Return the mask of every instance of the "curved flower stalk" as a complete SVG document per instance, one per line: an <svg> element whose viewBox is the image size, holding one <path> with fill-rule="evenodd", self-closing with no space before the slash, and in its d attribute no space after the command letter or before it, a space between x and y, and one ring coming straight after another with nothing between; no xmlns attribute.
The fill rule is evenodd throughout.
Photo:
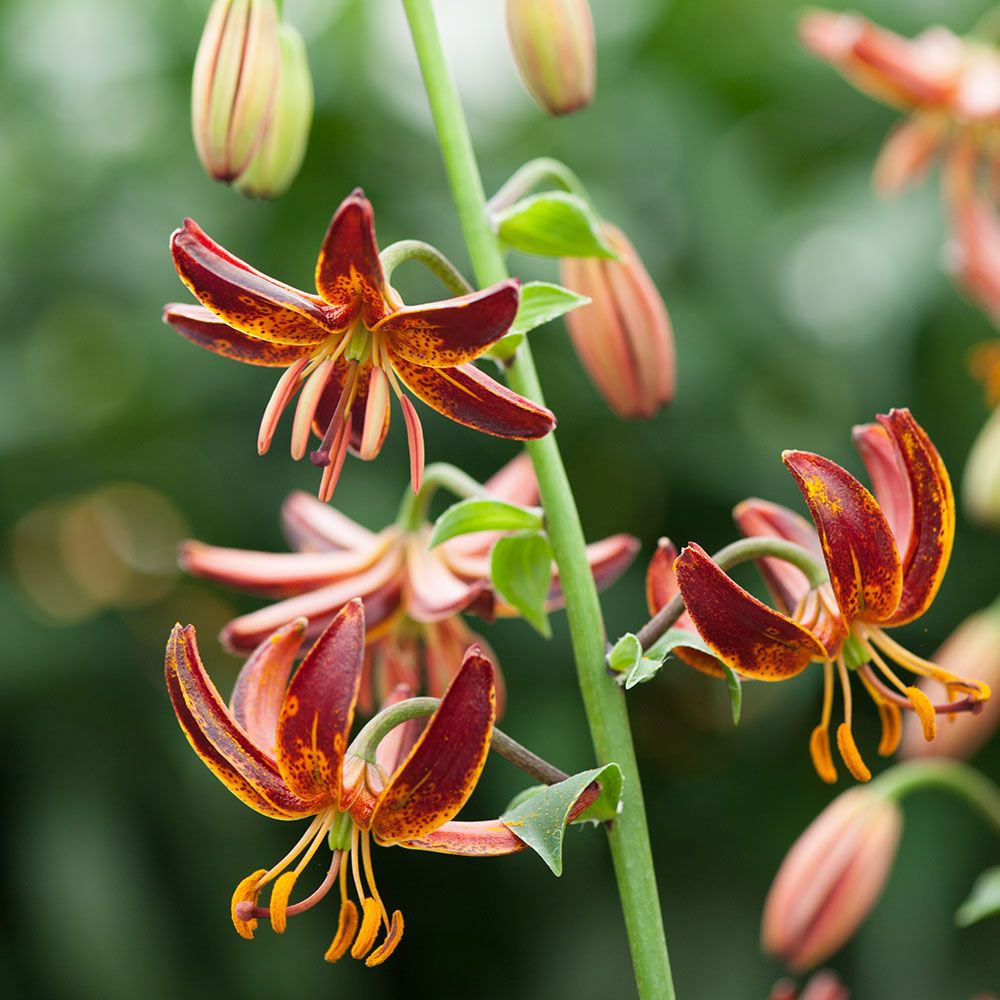
<svg viewBox="0 0 1000 1000"><path fill-rule="evenodd" d="M396 395L406 424L413 489L419 490L424 462L424 443L420 421L404 387L434 409L457 422L495 436L520 440L543 437L556 425L553 413L505 388L471 364L507 332L519 308L519 283L511 278L485 290L426 305L406 307L386 280L376 243L371 205L358 188L342 203L332 219L316 265L317 294L305 293L260 273L216 244L190 219L171 236L171 251L179 275L203 306L169 304L163 319L183 336L210 351L248 364L285 368L264 411L258 437L258 452L267 452L281 415L298 392L291 442L292 458L304 457L313 431L323 440L310 459L324 470L319 493L323 501L331 498L348 450L366 461L377 457L389 428L390 396Z"/></svg>
<svg viewBox="0 0 1000 1000"><path fill-rule="evenodd" d="M299 617L308 619L308 635L315 637L350 598L359 597L364 601L367 625L365 667L360 702L365 712L384 700L399 682L439 697L450 681L464 649L473 642L489 648L462 620L461 612L474 612L486 618L516 615L516 611L496 596L490 585L490 551L500 532L483 532L451 539L429 550L430 524L408 526L397 523L375 534L304 492L291 493L282 507L282 529L296 553L270 553L221 548L194 541L183 544L179 562L189 573L252 593L282 599L278 602L229 622L219 638L229 649L246 654L276 629ZM492 497L524 506L537 504L537 487L528 457L518 456L486 483L485 489ZM628 567L638 549L637 538L618 534L588 546L591 568L599 585L608 586ZM561 590L557 576L549 600L553 608L561 604Z"/></svg>
<svg viewBox="0 0 1000 1000"><path fill-rule="evenodd" d="M715 654L740 675L776 682L796 675L815 660L824 664L823 717L810 738L810 751L818 773L828 783L836 780L829 735L837 678L843 695L843 721L836 729L837 746L848 770L859 781L872 777L856 746L852 731L852 672L878 707L883 728L879 754L892 755L900 740L901 708L915 711L928 742L936 736L936 714L980 710L991 692L984 682L959 676L903 648L886 631L916 620L934 600L950 556L954 531L954 500L947 472L930 439L905 408L878 415L876 423L855 427L853 437L874 484L874 496L846 470L817 454L786 450L781 457L805 497L814 525L779 505L751 499L736 507L735 520L746 537L772 537L795 543L825 560L830 579L814 588L798 568L772 557L758 563L778 611L766 606L733 581L695 543L683 549L674 566L686 609L702 638ZM943 687L945 700L935 704L922 689L902 681L890 661Z"/></svg>
<svg viewBox="0 0 1000 1000"><path fill-rule="evenodd" d="M292 674L293 660L305 636L306 622L299 618L270 636L246 662L227 708L201 663L194 627L175 626L167 646L165 671L168 689L179 722L193 749L230 791L258 813L281 820L311 819L308 828L290 852L271 868L257 870L241 881L233 894L231 912L236 932L251 939L260 919L268 919L276 933L283 933L289 918L314 907L339 882L341 902L337 931L324 957L332 963L347 953L373 967L385 961L400 943L405 925L400 910L389 912L375 883L371 848L374 844L478 857L513 853L527 846L499 820L471 822L453 820L474 790L486 760L492 736L496 702L493 665L475 645L466 652L454 679L422 732L404 722L382 738L373 751L361 735L348 747L364 658L364 610L356 599L341 609ZM290 899L298 880L327 840L332 852L328 870L318 888L295 904ZM575 818L596 797L596 787L578 799L568 819ZM269 906L259 905L261 893L270 888ZM350 898L349 884L353 886L357 903Z"/></svg>

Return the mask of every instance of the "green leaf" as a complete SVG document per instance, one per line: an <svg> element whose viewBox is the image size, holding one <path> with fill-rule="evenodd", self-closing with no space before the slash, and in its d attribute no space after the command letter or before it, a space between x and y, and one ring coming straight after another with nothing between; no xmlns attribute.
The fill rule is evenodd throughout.
<svg viewBox="0 0 1000 1000"><path fill-rule="evenodd" d="M632 664L621 681L627 691L639 684L651 680L658 672L673 650L678 646L685 646L695 648L710 655L715 655L696 633L686 629L672 628L667 631L656 643Z"/></svg>
<svg viewBox="0 0 1000 1000"><path fill-rule="evenodd" d="M483 531L510 530L519 531L540 529L543 524L542 511L538 508L526 508L502 501L486 498L469 498L452 505L436 520L429 544L431 548L449 539L460 535Z"/></svg>
<svg viewBox="0 0 1000 1000"><path fill-rule="evenodd" d="M492 346L485 356L497 361L506 361L512 358L528 332L590 302L590 298L578 294L556 284L544 282L530 282L522 286L519 310L507 335Z"/></svg>
<svg viewBox="0 0 1000 1000"><path fill-rule="evenodd" d="M538 853L556 876L561 875L563 842L569 814L580 797L593 781L600 781L602 788L601 794L587 812L600 802L602 811L608 812L608 803L614 802L612 816L617 814L617 804L620 799L622 778L618 764L612 764L580 773L554 785L547 787L510 808L501 817L501 822L524 843Z"/></svg>
<svg viewBox="0 0 1000 1000"><path fill-rule="evenodd" d="M494 545L491 557L491 576L493 584L500 596L510 604L545 638L550 638L551 632L545 607L551 585L552 571L552 549L545 535L535 533L501 538Z"/></svg>
<svg viewBox="0 0 1000 1000"><path fill-rule="evenodd" d="M639 641L633 633L626 633L617 641L608 656L608 665L611 670L617 673L622 673L632 670L638 663L642 655L642 650Z"/></svg>
<svg viewBox="0 0 1000 1000"><path fill-rule="evenodd" d="M742 684L740 676L730 667L722 661L718 661L725 672L729 692L733 722L734 726L738 725L741 717L742 703Z"/></svg>
<svg viewBox="0 0 1000 1000"><path fill-rule="evenodd" d="M639 684L650 680L659 672L666 658L652 658L644 655L634 665L624 677L624 688L629 690Z"/></svg>
<svg viewBox="0 0 1000 1000"><path fill-rule="evenodd" d="M601 236L599 219L584 200L575 195L559 191L550 191L525 198L497 214L495 220L498 235L508 247L526 253L552 257L602 257L615 258L616 254Z"/></svg>
<svg viewBox="0 0 1000 1000"><path fill-rule="evenodd" d="M976 880L967 899L962 903L955 916L956 923L961 927L965 927L991 916L1000 915L1000 865L984 871Z"/></svg>

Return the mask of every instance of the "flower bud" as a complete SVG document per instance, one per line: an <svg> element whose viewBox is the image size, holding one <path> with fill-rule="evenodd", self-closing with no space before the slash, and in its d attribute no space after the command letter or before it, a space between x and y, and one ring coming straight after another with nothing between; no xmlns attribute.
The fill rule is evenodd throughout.
<svg viewBox="0 0 1000 1000"><path fill-rule="evenodd" d="M208 17L196 58L192 86L192 126L197 153L207 171L217 179L229 182L238 177L247 167L260 146L270 123L279 80L279 49L278 16L274 0L215 0Z"/></svg>
<svg viewBox="0 0 1000 1000"><path fill-rule="evenodd" d="M1000 687L1000 603L971 615L955 630L933 657L933 661L945 670L957 672L969 680L985 682L995 690ZM964 712L956 713L938 725L934 743L927 743L923 738L919 722L908 713L904 721L901 755L905 757L940 756L962 759L972 756L996 730L1000 720L1000 699L995 696L987 700L980 713ZM925 680L919 686L930 694L931 684L940 690L940 682Z"/></svg>
<svg viewBox="0 0 1000 1000"><path fill-rule="evenodd" d="M280 71L271 122L256 153L246 169L235 182L235 188L250 197L273 198L284 193L297 175L304 157L313 113L313 89L307 54L301 35L292 25L284 23L279 27Z"/></svg>
<svg viewBox="0 0 1000 1000"><path fill-rule="evenodd" d="M797 989L794 983L784 979L773 987L769 1000L849 1000L850 994L835 972L828 969L824 969L812 975L801 991Z"/></svg>
<svg viewBox="0 0 1000 1000"><path fill-rule="evenodd" d="M878 899L892 865L902 829L902 815L896 803L867 788L858 786L840 795L808 827L789 851L774 881L765 904L762 928L762 945L765 951L783 959L792 969L801 970L812 968L836 952L852 935Z"/></svg>
<svg viewBox="0 0 1000 1000"><path fill-rule="evenodd" d="M675 379L675 354L672 328L664 302L634 248L622 232L606 222L602 228L602 236L618 255L618 259L602 258L567 258L562 261L562 284L593 301L567 314L567 325L578 356L596 386L612 409L623 419L649 418L673 399Z"/></svg>
<svg viewBox="0 0 1000 1000"><path fill-rule="evenodd" d="M963 477L963 495L965 508L971 519L985 526L1000 527L1000 408L993 411L974 442L967 459Z"/></svg>
<svg viewBox="0 0 1000 1000"><path fill-rule="evenodd" d="M507 26L515 61L523 81L538 104L551 115L566 114L587 106L592 99L595 85L596 59L593 22L587 0L507 0Z"/></svg>

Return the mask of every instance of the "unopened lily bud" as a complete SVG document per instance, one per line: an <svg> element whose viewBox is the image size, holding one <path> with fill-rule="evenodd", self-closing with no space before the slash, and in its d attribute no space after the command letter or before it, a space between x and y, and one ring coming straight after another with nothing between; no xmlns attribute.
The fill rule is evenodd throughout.
<svg viewBox="0 0 1000 1000"><path fill-rule="evenodd" d="M561 116L587 106L592 99L595 86L596 60L593 20L587 0L507 0L507 25L515 61L523 81L538 104L549 114Z"/></svg>
<svg viewBox="0 0 1000 1000"><path fill-rule="evenodd" d="M996 409L991 415L979 433L969 453L963 476L963 496L965 508L971 518L984 526L1000 527L1000 409Z"/></svg>
<svg viewBox="0 0 1000 1000"><path fill-rule="evenodd" d="M236 180L235 187L249 197L274 198L286 191L298 173L305 155L313 113L313 88L306 49L300 33L290 24L284 23L279 28L280 72L271 120L260 145L247 168Z"/></svg>
<svg viewBox="0 0 1000 1000"><path fill-rule="evenodd" d="M995 690L1000 687L1000 601L993 606L976 612L968 617L951 635L933 657L933 662L945 670L960 673L965 679L984 682ZM937 756L964 759L973 755L991 736L1000 724L1000 699L992 697L984 703L980 713L958 712L947 719L940 716L934 743L925 742L918 720L908 716L904 721L901 753L902 757ZM930 694L932 686L940 692L940 683L926 678L920 686Z"/></svg>
<svg viewBox="0 0 1000 1000"><path fill-rule="evenodd" d="M215 0L208 17L195 62L192 89L192 126L197 152L206 170L217 179L229 182L240 176L260 147L270 123L279 81L279 20L274 0Z"/></svg>
<svg viewBox="0 0 1000 1000"><path fill-rule="evenodd" d="M577 353L595 385L616 414L625 419L648 418L673 400L675 381L675 352L672 328L664 302L633 246L619 229L605 222L601 234L618 256L618 260L607 258L567 258L562 261L562 283L572 290L589 297L592 302L567 314L567 325Z"/></svg>
<svg viewBox="0 0 1000 1000"><path fill-rule="evenodd" d="M902 814L895 802L866 787L856 787L840 795L816 818L794 844L780 867L765 904L762 928L763 950L784 960L793 970L806 970L818 965L838 950L857 929L879 897L894 860L902 828Z"/></svg>

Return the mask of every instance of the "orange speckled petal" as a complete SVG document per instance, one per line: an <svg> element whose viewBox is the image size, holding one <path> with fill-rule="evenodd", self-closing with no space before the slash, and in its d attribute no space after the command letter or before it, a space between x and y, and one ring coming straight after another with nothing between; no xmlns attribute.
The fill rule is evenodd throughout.
<svg viewBox="0 0 1000 1000"><path fill-rule="evenodd" d="M692 543L683 549L675 564L678 583L689 614L702 638L723 661L740 674L766 681L784 680L801 672L813 658L825 658L825 648L813 634L793 620L766 606L729 578L700 546Z"/></svg>
<svg viewBox="0 0 1000 1000"><path fill-rule="evenodd" d="M852 439L864 463L873 487L873 493L892 531L900 555L904 558L909 549L913 526L913 511L912 494L908 475L893 437L879 422L855 426L852 430Z"/></svg>
<svg viewBox="0 0 1000 1000"><path fill-rule="evenodd" d="M902 571L900 559L888 522L871 493L842 467L824 457L803 451L785 451L782 458L802 492L818 531L833 590L843 617L848 626L854 619L876 623L887 621L896 609L902 592Z"/></svg>
<svg viewBox="0 0 1000 1000"><path fill-rule="evenodd" d="M470 647L461 668L415 746L380 796L371 820L371 830L379 843L388 844L422 838L455 817L474 789L487 757L495 717L496 703L493 664L479 653L478 647Z"/></svg>
<svg viewBox="0 0 1000 1000"><path fill-rule="evenodd" d="M252 337L280 344L315 345L325 341L330 333L342 329L347 324L344 316L306 293L270 278L229 253L212 239L192 220L186 219L182 227L171 235L171 249L175 266L183 282L204 305L227 324Z"/></svg>
<svg viewBox="0 0 1000 1000"><path fill-rule="evenodd" d="M205 670L198 653L195 630L192 626L183 627L178 624L173 629L166 649L165 672L168 690L177 718L190 744L209 769L241 800L260 813L276 818L287 819L310 815L316 811L315 804L299 796L289 789L272 760L237 725Z"/></svg>
<svg viewBox="0 0 1000 1000"><path fill-rule="evenodd" d="M312 647L291 681L282 706L277 728L278 766L289 787L301 795L311 797L328 796L335 802L339 800L342 764L358 694L364 657L364 613L361 601L354 599L345 605Z"/></svg>
<svg viewBox="0 0 1000 1000"><path fill-rule="evenodd" d="M288 367L309 352L309 346L279 344L249 336L225 323L209 310L202 306L177 303L170 303L164 307L163 320L182 336L197 345L213 353L248 364L267 367Z"/></svg>
<svg viewBox="0 0 1000 1000"><path fill-rule="evenodd" d="M912 498L912 525L908 545L901 545L903 583L901 600L887 624L898 625L919 617L934 600L949 561L955 532L955 503L949 476L937 450L907 409L892 409L888 415L878 415L878 422L892 437L907 475Z"/></svg>
<svg viewBox="0 0 1000 1000"><path fill-rule="evenodd" d="M444 301L400 309L388 316L375 329L385 335L392 353L412 363L433 368L448 368L474 360L505 334L515 319L520 299L520 282L514 278L484 290Z"/></svg>

